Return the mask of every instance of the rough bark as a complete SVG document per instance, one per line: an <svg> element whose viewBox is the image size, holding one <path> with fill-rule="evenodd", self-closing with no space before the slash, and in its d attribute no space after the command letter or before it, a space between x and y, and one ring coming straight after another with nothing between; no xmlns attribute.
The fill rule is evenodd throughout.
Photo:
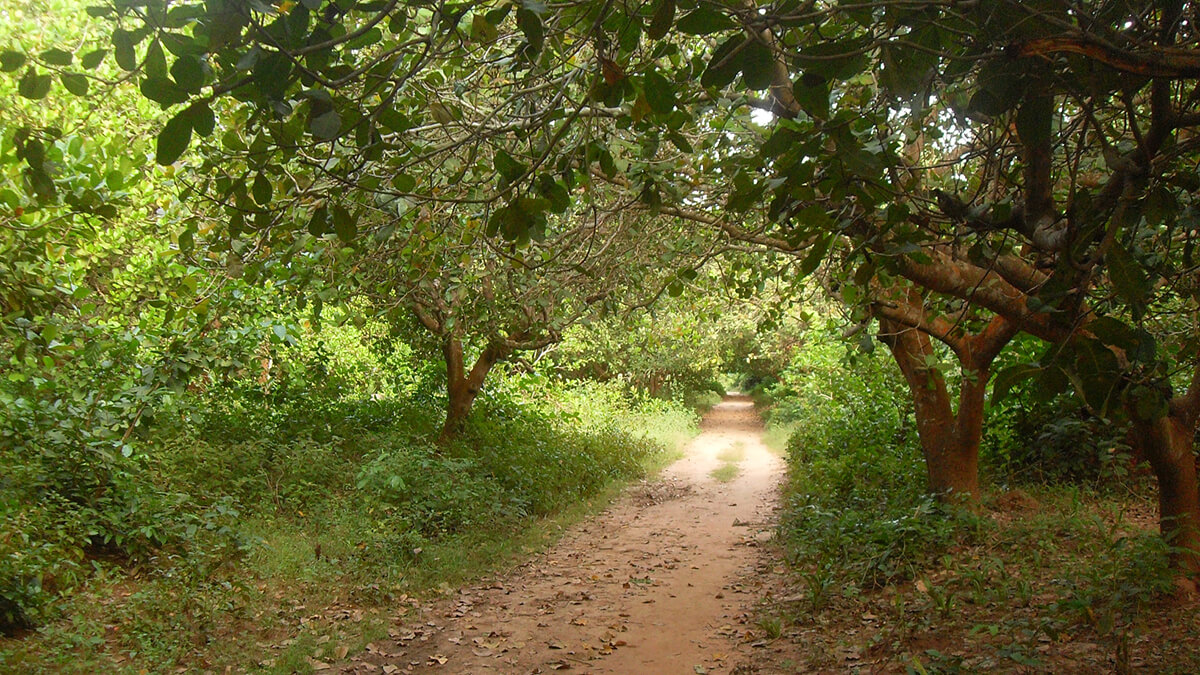
<svg viewBox="0 0 1200 675"><path fill-rule="evenodd" d="M931 316L926 312L922 295L913 288L905 292L890 292L890 297L873 304L873 312L880 325L880 338L889 348L908 384L913 402L918 434L926 464L931 491L949 501L972 502L979 498L979 452L983 428L985 396L991 365L998 354L1019 330L1017 324L996 315L976 334L965 333L958 321L952 322L941 316ZM955 354L963 374L955 410L944 376L930 364L935 357L933 339L948 345Z"/></svg>
<svg viewBox="0 0 1200 675"><path fill-rule="evenodd" d="M982 382L965 380L960 391L959 410L954 411L945 379L940 371L927 365L926 356L933 356L933 346L928 336L918 330L900 325L886 319L880 319L881 337L888 346L903 374L912 395L918 434L926 464L930 490L948 501L972 501L978 497L978 455L982 430L983 396L987 377L976 378Z"/></svg>
<svg viewBox="0 0 1200 675"><path fill-rule="evenodd" d="M467 370L461 341L452 337L443 341L443 354L447 369L448 395L446 418L439 437L439 443L446 444L453 440L463 429L469 416L471 408L482 388L487 375L495 364L507 356L510 350L500 344L492 344L486 347L469 370Z"/></svg>
<svg viewBox="0 0 1200 675"><path fill-rule="evenodd" d="M1167 414L1154 420L1140 419L1134 410L1130 414L1139 442L1139 448L1149 463L1158 483L1160 532L1172 547L1172 566L1179 576L1179 590L1194 594L1200 582L1200 485L1194 452L1194 440L1200 415L1200 367L1197 367L1189 392L1171 399Z"/></svg>

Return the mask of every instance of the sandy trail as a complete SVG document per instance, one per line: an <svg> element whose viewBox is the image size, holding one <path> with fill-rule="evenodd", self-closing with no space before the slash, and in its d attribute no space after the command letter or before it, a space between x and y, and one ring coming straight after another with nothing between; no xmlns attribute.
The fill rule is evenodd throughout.
<svg viewBox="0 0 1200 675"><path fill-rule="evenodd" d="M756 598L742 588L754 572L758 542L771 534L763 523L768 517L784 464L762 444L760 420L747 397L729 396L705 417L700 435L687 447L686 456L667 469L661 480L634 487L601 515L576 525L551 549L499 579L461 590L441 604L428 608L419 623L410 618L391 632L392 639L368 647L368 652L343 668L343 672L533 673L566 670L577 673L650 674L662 675L730 672L736 662L749 608ZM709 473L723 464L739 455L737 478L719 483Z"/></svg>

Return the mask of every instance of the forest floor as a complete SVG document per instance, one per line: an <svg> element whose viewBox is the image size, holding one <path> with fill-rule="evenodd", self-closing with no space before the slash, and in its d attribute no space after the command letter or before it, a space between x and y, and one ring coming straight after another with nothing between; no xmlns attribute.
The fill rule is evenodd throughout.
<svg viewBox="0 0 1200 675"><path fill-rule="evenodd" d="M762 423L748 397L730 396L705 417L700 435L687 447L685 457L666 469L658 479L632 488L601 515L577 524L551 548L507 574L447 593L439 602L406 611L389 630L389 638L371 643L365 651L334 664L315 663L316 669L350 673L411 672L434 669L454 673L532 673L565 670L580 673L734 673L750 651L762 648L766 641L755 642L755 604L761 595L763 557L757 551L774 533L769 521L785 466L761 441Z"/></svg>

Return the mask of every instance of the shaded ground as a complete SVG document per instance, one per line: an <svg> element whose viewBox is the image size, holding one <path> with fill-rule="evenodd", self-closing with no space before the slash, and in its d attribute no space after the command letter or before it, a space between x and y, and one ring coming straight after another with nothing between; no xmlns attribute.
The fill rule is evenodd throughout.
<svg viewBox="0 0 1200 675"><path fill-rule="evenodd" d="M530 673L566 670L582 673L732 673L751 646L753 606L759 595L757 546L771 538L768 518L785 465L761 443L761 423L749 398L731 396L709 413L685 457L667 469L660 480L635 487L600 516L576 526L551 549L506 576L456 591L441 602L405 616L389 633L389 639L370 644L366 652L331 667L350 673L390 673L434 669L455 673ZM736 462L736 476L722 483L710 475L715 469Z"/></svg>

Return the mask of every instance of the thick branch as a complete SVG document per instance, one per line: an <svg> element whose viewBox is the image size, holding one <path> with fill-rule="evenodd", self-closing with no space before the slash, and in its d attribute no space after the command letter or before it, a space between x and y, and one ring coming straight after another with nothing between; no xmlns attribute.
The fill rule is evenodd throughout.
<svg viewBox="0 0 1200 675"><path fill-rule="evenodd" d="M1174 79L1184 79L1200 77L1200 52L1183 49L1152 47L1136 52L1116 48L1110 45L1100 43L1096 39L1086 35L1043 38L1014 43L1005 50L1012 57L1048 57L1057 53L1072 53L1084 56L1120 71L1144 76Z"/></svg>

